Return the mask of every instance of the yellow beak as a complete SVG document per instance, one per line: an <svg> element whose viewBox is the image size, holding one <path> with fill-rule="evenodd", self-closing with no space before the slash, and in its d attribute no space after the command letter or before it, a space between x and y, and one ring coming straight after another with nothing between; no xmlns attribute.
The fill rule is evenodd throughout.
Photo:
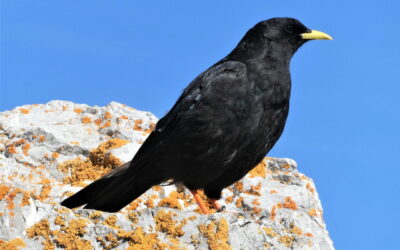
<svg viewBox="0 0 400 250"><path fill-rule="evenodd" d="M329 35L323 32L322 32L315 30L311 30L311 32L307 33L302 33L301 35L302 39L309 40L333 40L333 38Z"/></svg>

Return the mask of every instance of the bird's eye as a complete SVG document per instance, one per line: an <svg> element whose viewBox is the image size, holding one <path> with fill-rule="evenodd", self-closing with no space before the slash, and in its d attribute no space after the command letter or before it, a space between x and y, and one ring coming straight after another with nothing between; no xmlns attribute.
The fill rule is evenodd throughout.
<svg viewBox="0 0 400 250"><path fill-rule="evenodd" d="M295 28L291 25L287 25L285 28L285 31L289 33L293 33L294 29Z"/></svg>

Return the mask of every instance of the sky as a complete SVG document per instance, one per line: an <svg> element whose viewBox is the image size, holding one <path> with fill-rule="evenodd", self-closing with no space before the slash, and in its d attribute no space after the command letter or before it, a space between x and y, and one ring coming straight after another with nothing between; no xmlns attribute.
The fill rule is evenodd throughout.
<svg viewBox="0 0 400 250"><path fill-rule="evenodd" d="M316 184L323 207L328 230L336 249L398 249L398 229L400 205L399 163L400 149L400 83L399 79L400 1L329 1L319 0L297 1L234 1L39 1L3 0L1 4L0 111L12 109L18 105L42 103L57 99L102 106L114 101L126 104L137 109L149 111L160 117L171 108L185 86L200 73L231 51L248 29L258 22L273 17L295 17L312 29L324 31L333 37L334 41L312 41L301 47L291 61L292 92L290 113L284 133L268 156L287 157L297 160L299 170L312 178Z"/></svg>

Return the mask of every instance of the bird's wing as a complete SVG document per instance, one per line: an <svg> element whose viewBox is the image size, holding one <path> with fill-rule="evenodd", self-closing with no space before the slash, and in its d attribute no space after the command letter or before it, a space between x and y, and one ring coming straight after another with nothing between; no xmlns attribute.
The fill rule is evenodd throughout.
<svg viewBox="0 0 400 250"><path fill-rule="evenodd" d="M146 158L153 159L161 152L165 155L175 158L166 171L170 171L173 176L174 167L180 159L183 165L187 159L191 161L196 158L200 168L216 165L232 160L233 143L241 143L236 140L244 131L236 127L248 121L249 110L254 104L249 97L250 83L247 76L247 68L245 64L237 61L227 61L215 65L198 76L183 92L173 107L157 124L155 129L138 152L133 160ZM159 159L167 163L165 159ZM217 167L221 169L222 165Z"/></svg>
<svg viewBox="0 0 400 250"><path fill-rule="evenodd" d="M134 165L144 165L135 163L159 160L163 160L160 155L169 155L169 157L177 157L182 156L186 153L188 158L193 158L193 154L197 154L196 157L207 157L206 152L212 147L217 147L221 144L225 144L227 148L229 143L224 141L226 133L231 138L235 138L235 130L231 125L242 122L247 114L250 103L244 98L249 88L249 84L247 76L247 69L245 64L237 61L225 61L227 62L218 63L199 75L183 92L173 107L163 118L159 120L154 130L145 141L134 157L131 165L125 174L128 175L138 170L141 166L134 167ZM228 152L221 152L222 156Z"/></svg>

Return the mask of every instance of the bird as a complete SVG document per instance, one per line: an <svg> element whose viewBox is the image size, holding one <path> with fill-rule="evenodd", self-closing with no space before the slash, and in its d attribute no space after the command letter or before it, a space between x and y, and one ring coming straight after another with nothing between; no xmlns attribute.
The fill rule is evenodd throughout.
<svg viewBox="0 0 400 250"><path fill-rule="evenodd" d="M290 62L292 57L299 48L310 40L332 40L331 36L323 32L309 29L295 18L272 18L258 23L249 30L230 53L197 76L184 90L174 105L160 120L129 163L115 169L63 201L61 205L70 208L82 206L86 209L93 209L108 212L117 212L153 186L170 180L182 184L191 191L202 213L209 214L208 210L197 191L203 190L213 206L219 211L223 210L218 201L221 197L222 190L242 178L262 160L275 144L283 132L288 115L291 89Z"/></svg>

